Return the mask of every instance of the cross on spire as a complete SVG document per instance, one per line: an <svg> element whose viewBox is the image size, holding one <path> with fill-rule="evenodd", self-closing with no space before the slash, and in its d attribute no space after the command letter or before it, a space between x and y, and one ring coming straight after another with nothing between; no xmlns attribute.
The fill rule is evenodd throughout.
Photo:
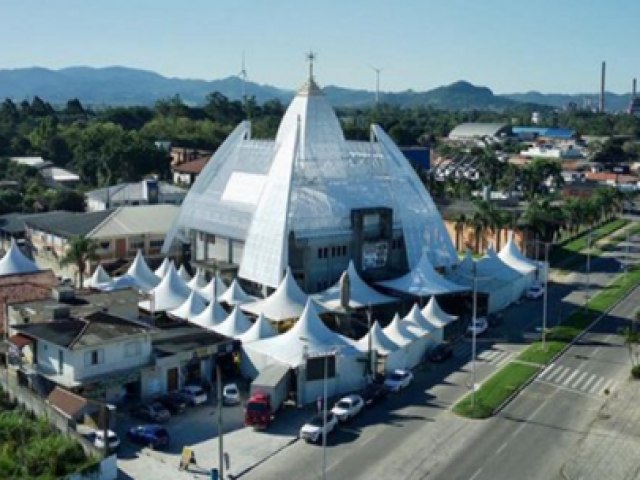
<svg viewBox="0 0 640 480"><path fill-rule="evenodd" d="M316 59L316 53L311 50L306 54L306 58L309 63L309 80L313 80L313 66L314 62Z"/></svg>

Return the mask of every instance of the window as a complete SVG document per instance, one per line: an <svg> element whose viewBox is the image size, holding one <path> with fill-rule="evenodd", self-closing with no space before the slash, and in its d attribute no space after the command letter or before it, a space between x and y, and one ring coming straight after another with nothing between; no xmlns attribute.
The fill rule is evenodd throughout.
<svg viewBox="0 0 640 480"><path fill-rule="evenodd" d="M328 258L328 247L324 247L323 250L323 258Z"/></svg>
<svg viewBox="0 0 640 480"><path fill-rule="evenodd" d="M125 357L132 357L137 356L141 354L141 345L139 341L132 341L125 344Z"/></svg>
<svg viewBox="0 0 640 480"><path fill-rule="evenodd" d="M144 238L133 238L129 239L129 246L130 250L137 250L139 249L144 250L144 244L145 246Z"/></svg>
<svg viewBox="0 0 640 480"><path fill-rule="evenodd" d="M104 242L100 242L100 245L99 243L101 249L105 250L109 249L110 245L110 242L108 241L102 241Z"/></svg>
<svg viewBox="0 0 640 480"><path fill-rule="evenodd" d="M342 247L343 251L343 256L347 256L347 247L346 245Z"/></svg>
<svg viewBox="0 0 640 480"><path fill-rule="evenodd" d="M322 248L318 248L317 258L318 256L318 258L322 258Z"/></svg>
<svg viewBox="0 0 640 480"><path fill-rule="evenodd" d="M104 349L98 349L86 352L85 353L84 358L85 362L85 366L89 366L96 365L104 363Z"/></svg>
<svg viewBox="0 0 640 480"><path fill-rule="evenodd" d="M151 240L149 243L150 248L161 248L164 242L164 240Z"/></svg>
<svg viewBox="0 0 640 480"><path fill-rule="evenodd" d="M331 256L334 257L336 256L336 248L337 247L333 246L331 248Z"/></svg>

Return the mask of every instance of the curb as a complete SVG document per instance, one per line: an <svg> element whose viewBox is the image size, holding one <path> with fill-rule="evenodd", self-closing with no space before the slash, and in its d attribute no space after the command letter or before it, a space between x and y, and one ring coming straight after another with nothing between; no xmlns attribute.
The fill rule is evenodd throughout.
<svg viewBox="0 0 640 480"><path fill-rule="evenodd" d="M612 310L625 300L640 287L640 285L637 285L606 310L597 317L581 332L569 343L553 357L543 366L545 367L555 362L559 358L566 353L567 350L573 346L595 325ZM536 380L540 374L545 369L541 368L517 389L499 405L493 411L491 416L494 416L507 406L518 394Z"/></svg>
<svg viewBox="0 0 640 480"><path fill-rule="evenodd" d="M270 454L261 459L255 463L247 467L241 471L236 474L228 474L227 477L229 479L236 479L240 478L248 473L260 465L276 455L291 445L299 440L298 435L276 450L271 452Z"/></svg>

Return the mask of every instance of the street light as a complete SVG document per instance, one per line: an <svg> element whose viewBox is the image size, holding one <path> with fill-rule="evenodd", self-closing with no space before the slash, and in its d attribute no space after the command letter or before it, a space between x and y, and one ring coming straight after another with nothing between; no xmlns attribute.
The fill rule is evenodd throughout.
<svg viewBox="0 0 640 480"><path fill-rule="evenodd" d="M545 276L544 280L543 301L542 333L541 338L543 351L546 347L547 316L548 308L548 289L549 267L549 250L552 242L543 242L536 239L536 247L539 243L543 243L545 247L545 255L544 259L545 265ZM538 256L536 252L536 261L538 260ZM539 273L539 267L538 270ZM539 280L539 274L538 277Z"/></svg>
<svg viewBox="0 0 640 480"><path fill-rule="evenodd" d="M591 230L587 237L587 250L586 269L586 273L585 304L585 311L588 307L589 300L590 280L590 265L591 257L590 259L591 251Z"/></svg>
<svg viewBox="0 0 640 480"><path fill-rule="evenodd" d="M476 376L476 330L477 308L477 266L474 261L473 268L473 289L472 312L472 390L471 405L475 409Z"/></svg>

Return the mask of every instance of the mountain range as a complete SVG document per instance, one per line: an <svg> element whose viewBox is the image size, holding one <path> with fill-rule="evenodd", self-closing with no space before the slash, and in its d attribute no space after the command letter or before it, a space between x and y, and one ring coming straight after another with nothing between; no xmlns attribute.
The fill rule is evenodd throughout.
<svg viewBox="0 0 640 480"><path fill-rule="evenodd" d="M82 103L95 106L108 105L151 105L157 100L178 94L186 104L201 105L209 93L216 91L233 100L241 99L243 89L242 81L237 75L210 81L195 79L171 78L149 71L119 66L99 68L76 66L55 70L38 67L15 69L0 69L0 98L10 98L17 101L31 98L36 95L54 104L64 104L68 99L79 98ZM561 108L572 102L582 107L587 99L597 106L597 94L548 94L533 92L496 95L488 87L476 86L463 80L452 84L425 91L380 92L380 101L399 106L432 106L437 108L453 110L502 110L527 104ZM333 106L366 106L375 102L375 92L331 86L324 87L324 91ZM254 97L259 104L274 98L288 104L295 92L268 85L247 81L245 85L246 94ZM608 92L606 96L607 111L620 111L626 109L631 95L619 95Z"/></svg>

